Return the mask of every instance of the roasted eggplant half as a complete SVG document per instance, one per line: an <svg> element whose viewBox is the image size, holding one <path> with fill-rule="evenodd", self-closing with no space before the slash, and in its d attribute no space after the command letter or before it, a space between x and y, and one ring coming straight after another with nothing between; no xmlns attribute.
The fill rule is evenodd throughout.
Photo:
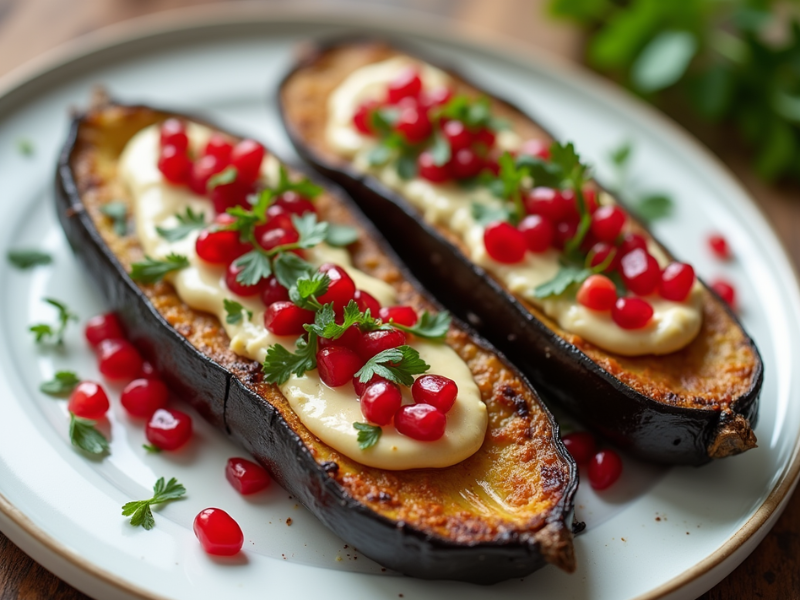
<svg viewBox="0 0 800 600"><path fill-rule="evenodd" d="M108 202L124 202L133 215L131 192L119 179L121 152L137 132L170 118L191 119L145 106L125 106L102 100L74 120L59 161L56 182L57 213L69 242L114 311L120 316L130 337L180 397L191 403L206 419L253 454L294 497L347 543L386 567L420 578L460 580L484 584L524 576L549 562L570 573L575 567L571 526L573 497L577 486L577 468L561 442L557 424L526 379L485 341L454 320L443 341L466 363L488 412L488 429L478 452L450 467L395 470L368 467L332 448L308 430L276 385L267 383L260 363L233 353L229 336L216 316L189 307L169 282L137 283L129 276L133 264L143 260L143 247L132 226L122 236L102 210ZM320 219L354 228L359 236L346 248L355 267L391 286L403 303L421 310L438 308L348 197L328 187L314 202Z"/></svg>
<svg viewBox="0 0 800 600"><path fill-rule="evenodd" d="M416 138L430 134L411 111L411 117L404 116L402 99L377 117L369 112L375 85L364 79L366 71L399 59L411 59L423 71L433 63L381 41L334 42L309 49L286 76L279 90L279 105L285 127L298 153L318 170L344 187L381 231L418 278L439 300L496 345L550 398L566 408L583 423L637 457L653 462L698 465L756 447L753 430L763 375L759 352L728 306L701 282L696 283L697 332L692 341L674 352L633 355L608 350L567 329L490 270L472 260L464 238L454 233L455 225L435 220L438 205L427 204L421 191L411 200L411 184L402 188L397 181L422 177L435 182L441 175L443 160L435 160L441 150L441 135L447 134L451 149L445 151L451 173L458 168L469 184L470 157L453 154L463 130L445 130L446 119L439 121L442 133L433 132L427 158L417 153L415 176L413 159L403 154ZM443 116L461 115L465 122L485 120L487 113L506 122L521 139L538 141L544 150L529 149L539 174L546 180L553 157L547 158L553 139L544 128L510 103L494 97L447 68L437 69L448 77L444 97L463 96L462 104L448 102ZM359 138L348 135L333 142L328 127L343 116L341 101L354 93L366 99L343 117L352 119L353 130L346 134L378 135L394 128L394 133L382 136L379 148L359 164L346 150ZM419 105L436 101L436 90L410 90L420 82L401 74L383 89L390 105L394 96L418 94ZM651 250L671 260L671 255L629 214L629 226ZM380 169L398 140L403 136L391 185ZM598 197L603 192L597 182L588 182ZM560 145L562 162L569 159L566 145ZM621 204L608 193L609 203Z"/></svg>

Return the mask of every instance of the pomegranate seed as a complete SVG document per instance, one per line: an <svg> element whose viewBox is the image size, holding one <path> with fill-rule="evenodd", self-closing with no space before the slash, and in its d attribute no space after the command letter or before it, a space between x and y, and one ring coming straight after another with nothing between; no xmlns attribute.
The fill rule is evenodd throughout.
<svg viewBox="0 0 800 600"><path fill-rule="evenodd" d="M619 235L627 219L625 212L618 207L613 205L600 207L592 216L591 231L597 239L607 242L613 242Z"/></svg>
<svg viewBox="0 0 800 600"><path fill-rule="evenodd" d="M370 313L373 317L379 315L381 308L380 302L367 292L357 289L353 296L353 299L356 303L360 311L365 312L369 309Z"/></svg>
<svg viewBox="0 0 800 600"><path fill-rule="evenodd" d="M498 148L490 150L486 157L484 159L482 169L484 170L488 170L492 175L497 176L499 175L500 171L499 159L502 154Z"/></svg>
<svg viewBox="0 0 800 600"><path fill-rule="evenodd" d="M205 195L207 191L208 180L214 175L224 170L227 164L221 161L217 157L210 155L199 157L192 165L191 172L189 178L189 186L193 192L199 195Z"/></svg>
<svg viewBox="0 0 800 600"><path fill-rule="evenodd" d="M318 338L318 344L320 348L331 346L343 346L352 350L356 349L361 337L361 333L357 326L353 325L346 330L339 338L335 339Z"/></svg>
<svg viewBox="0 0 800 600"><path fill-rule="evenodd" d="M577 301L588 308L598 311L605 311L609 310L614 306L617 299L617 294L615 285L610 279L602 275L596 274L588 277L581 285L577 294Z"/></svg>
<svg viewBox="0 0 800 600"><path fill-rule="evenodd" d="M442 127L442 131L445 138L449 143L453 153L470 145L472 141L472 135L463 122L456 120L449 120Z"/></svg>
<svg viewBox="0 0 800 600"><path fill-rule="evenodd" d="M736 296L735 289L731 283L722 279L717 279L710 286L713 291L734 310L736 309Z"/></svg>
<svg viewBox="0 0 800 600"><path fill-rule="evenodd" d="M161 151L157 165L159 170L168 182L174 184L181 184L186 183L189 178L192 167L192 163L186 155L185 151L181 151L174 146L165 146Z"/></svg>
<svg viewBox="0 0 800 600"><path fill-rule="evenodd" d="M563 219L579 221L580 215L578 208L577 199L572 189L565 189L558 192L557 201L561 205L559 210L565 215ZM582 191L586 209L589 214L593 214L597 209L595 193L590 188L586 188Z"/></svg>
<svg viewBox="0 0 800 600"><path fill-rule="evenodd" d="M274 206L280 206L289 214L294 214L300 216L310 212L316 214L316 209L313 203L309 199L302 196L293 191L288 191L280 195L275 201Z"/></svg>
<svg viewBox="0 0 800 600"><path fill-rule="evenodd" d="M230 291L239 296L247 297L259 294L267 284L267 280L263 278L254 285L245 285L237 280L238 275L244 270L244 267L239 265L235 262L231 262L227 267L225 275L225 282Z"/></svg>
<svg viewBox="0 0 800 600"><path fill-rule="evenodd" d="M625 233L619 246L618 255L616 256L621 257L637 249L647 250L647 244L646 240L642 235L634 233Z"/></svg>
<svg viewBox="0 0 800 600"><path fill-rule="evenodd" d="M418 107L412 106L408 106L401 109L395 128L399 132L404 136L409 143L419 143L429 137L432 132L432 125L426 112Z"/></svg>
<svg viewBox="0 0 800 600"><path fill-rule="evenodd" d="M280 228L271 228L264 231L258 238L258 242L261 247L266 250L272 250L276 247L294 243L299 240L299 235L296 230L292 228L288 229Z"/></svg>
<svg viewBox="0 0 800 600"><path fill-rule="evenodd" d="M352 380L353 376L365 364L356 352L344 346L338 346L332 345L320 349L317 353L317 366L320 378L325 384L331 387L338 387Z"/></svg>
<svg viewBox="0 0 800 600"><path fill-rule="evenodd" d="M477 176L483 167L483 162L480 156L471 148L463 148L454 152L448 166L449 170L455 178L462 179Z"/></svg>
<svg viewBox="0 0 800 600"><path fill-rule="evenodd" d="M446 415L436 408L428 404L403 405L395 414L394 419L396 430L403 435L421 441L434 441L440 439L444 434L446 423Z"/></svg>
<svg viewBox="0 0 800 600"><path fill-rule="evenodd" d="M203 260L212 264L228 264L249 251L251 246L240 241L240 236L238 231L228 230L219 230L215 231L207 230L202 230L198 236L195 245L195 250L198 256Z"/></svg>
<svg viewBox="0 0 800 600"><path fill-rule="evenodd" d="M565 220L556 224L553 240L553 246L559 249L563 249L570 240L575 237L578 227L578 220Z"/></svg>
<svg viewBox="0 0 800 600"><path fill-rule="evenodd" d="M552 222L547 218L537 214L532 214L525 217L518 226L518 230L522 233L526 241L527 249L534 253L540 253L546 251L552 243L555 232Z"/></svg>
<svg viewBox="0 0 800 600"><path fill-rule="evenodd" d="M375 383L380 382L388 382L388 380L378 375L374 375L367 383L361 383L358 377L354 376L352 381L356 395L360 397L366 390L369 386Z"/></svg>
<svg viewBox="0 0 800 600"><path fill-rule="evenodd" d="M380 330L363 333L356 347L356 351L361 358L365 362L380 352L385 350L406 344L406 334L400 330L394 329L389 330Z"/></svg>
<svg viewBox="0 0 800 600"><path fill-rule="evenodd" d="M151 416L145 430L147 440L153 445L163 450L169 451L178 449L188 441L192 434L192 421L190 415L174 409L158 408Z"/></svg>
<svg viewBox="0 0 800 600"><path fill-rule="evenodd" d="M264 322L266 329L279 336L298 335L306 332L302 325L313 323L315 316L314 311L303 309L298 307L289 301L280 301L270 304L267 308L264 317Z"/></svg>
<svg viewBox="0 0 800 600"><path fill-rule="evenodd" d="M450 175L446 165L436 166L432 153L428 151L424 151L417 157L417 164L419 176L429 181L436 183L440 183L448 180Z"/></svg>
<svg viewBox="0 0 800 600"><path fill-rule="evenodd" d="M708 243L710 248L716 257L722 260L728 260L732 257L732 253L726 239L720 234L711 234L708 238Z"/></svg>
<svg viewBox="0 0 800 600"><path fill-rule="evenodd" d="M255 235L258 237L266 231L273 229L281 229L290 230L294 229L294 225L292 221L291 215L286 209L281 206L273 204L267 211L267 223L256 226Z"/></svg>
<svg viewBox="0 0 800 600"><path fill-rule="evenodd" d="M106 393L102 387L97 383L89 381L84 381L79 383L71 393L68 404L68 410L72 413L79 417L95 420L102 418L106 413L110 407L109 401Z"/></svg>
<svg viewBox="0 0 800 600"><path fill-rule="evenodd" d="M323 305L333 302L333 307L336 312L341 312L351 299L352 300L356 291L356 286L352 279L342 267L329 263L325 263L319 269L320 272L327 274L330 279L328 290L316 299Z"/></svg>
<svg viewBox="0 0 800 600"><path fill-rule="evenodd" d="M538 139L531 139L522 143L519 153L537 157L543 160L549 160L550 156L549 147L550 146L543 141Z"/></svg>
<svg viewBox="0 0 800 600"><path fill-rule="evenodd" d="M415 310L409 306L394 306L390 307L384 307L379 310L379 315L385 324L392 321L400 325L411 327L418 321L418 316Z"/></svg>
<svg viewBox="0 0 800 600"><path fill-rule="evenodd" d="M542 187L535 187L526 195L525 202L526 211L530 214L537 214L548 219L553 223L558 223L565 219L568 215L568 211L565 210L566 206L562 199L561 194L556 190L552 188Z"/></svg>
<svg viewBox="0 0 800 600"><path fill-rule="evenodd" d="M412 396L416 404L425 404L433 406L443 413L447 413L452 407L456 400L458 392L457 384L451 379L440 375L430 374L426 374L416 379L411 388Z"/></svg>
<svg viewBox="0 0 800 600"><path fill-rule="evenodd" d="M261 295L261 299L265 306L269 306L275 302L288 301L289 297L288 289L281 285L274 275L268 278Z"/></svg>
<svg viewBox="0 0 800 600"><path fill-rule="evenodd" d="M611 310L612 319L619 327L629 330L639 329L645 327L650 321L654 312L652 306L646 301L640 298L632 297L623 297L618 299Z"/></svg>
<svg viewBox="0 0 800 600"><path fill-rule="evenodd" d="M407 67L400 72L387 86L387 100L390 104L394 104L407 97L418 97L422 89L422 81L418 70L413 67Z"/></svg>
<svg viewBox="0 0 800 600"><path fill-rule="evenodd" d="M621 257L620 263L620 272L626 286L634 293L641 296L645 296L654 292L660 281L661 276L661 272L658 264L654 257L642 249L636 249Z"/></svg>
<svg viewBox="0 0 800 600"><path fill-rule="evenodd" d="M97 348L99 367L100 372L108 379L117 380L132 380L138 375L142 367L142 359L138 351L131 343L124 339L107 339L100 342Z"/></svg>
<svg viewBox="0 0 800 600"><path fill-rule="evenodd" d="M695 281L695 274L693 268L687 264L677 262L673 262L666 267L662 273L659 291L662 297L666 299L678 302L683 302L687 297Z"/></svg>
<svg viewBox="0 0 800 600"><path fill-rule="evenodd" d="M117 316L113 313L107 313L92 317L87 322L85 328L85 336L88 342L92 347L96 347L103 340L115 338L126 338Z"/></svg>
<svg viewBox="0 0 800 600"><path fill-rule="evenodd" d="M582 190L584 198L586 208L589 213L593 215L598 209L596 197L596 191L592 188L587 187Z"/></svg>
<svg viewBox="0 0 800 600"><path fill-rule="evenodd" d="M230 157L231 163L237 170L237 180L243 183L250 184L254 183L258 178L265 153L264 147L253 139L245 139L236 144L233 149Z"/></svg>
<svg viewBox="0 0 800 600"><path fill-rule="evenodd" d="M428 91L421 92L419 100L419 105L426 109L445 104L452 98L453 92L450 88L442 86Z"/></svg>
<svg viewBox="0 0 800 600"><path fill-rule="evenodd" d="M161 147L172 146L176 148L180 153L185 154L188 148L188 138L185 125L181 120L174 118L170 118L161 123L160 130L160 143Z"/></svg>
<svg viewBox="0 0 800 600"><path fill-rule="evenodd" d="M140 378L132 381L124 388L121 394L121 404L130 414L136 417L148 418L152 416L155 411L166 406L169 395L166 385L160 379L148 379Z"/></svg>
<svg viewBox="0 0 800 600"><path fill-rule="evenodd" d="M482 128L474 134L473 139L474 143L479 144L484 146L487 151L493 146L495 142L496 136L494 132L487 128Z"/></svg>
<svg viewBox="0 0 800 600"><path fill-rule="evenodd" d="M353 124L357 131L365 135L372 135L373 131L371 121L373 110L378 107L378 103L372 100L368 100L359 105L353 117Z"/></svg>
<svg viewBox="0 0 800 600"><path fill-rule="evenodd" d="M225 472L226 478L233 487L242 495L248 495L256 493L265 489L269 486L271 480L267 471L260 465L252 461L242 458L234 457L227 461Z"/></svg>
<svg viewBox="0 0 800 600"><path fill-rule="evenodd" d="M591 267L596 267L606 262L610 254L614 251L614 256L604 271L612 271L617 268L619 263L618 256L618 249L611 245L605 242L598 242L592 245L588 253L589 257L589 263Z"/></svg>
<svg viewBox="0 0 800 600"><path fill-rule="evenodd" d="M618 480L622 472L622 462L618 454L612 450L607 449L600 451L593 456L588 466L588 476L590 484L592 488L599 491L607 489Z"/></svg>
<svg viewBox="0 0 800 600"><path fill-rule="evenodd" d="M495 261L506 264L511 264L519 262L523 259L527 246L527 242L525 236L518 230L508 223L504 222L496 222L487 226L484 232L484 244L489 255Z"/></svg>
<svg viewBox="0 0 800 600"><path fill-rule="evenodd" d="M233 146L227 138L220 133L216 132L211 135L202 154L214 156L223 163L227 164L230 162L230 158Z"/></svg>
<svg viewBox="0 0 800 600"><path fill-rule="evenodd" d="M158 379L159 377L157 372L155 368L151 363L147 361L143 361L141 370L138 377L140 379Z"/></svg>
<svg viewBox="0 0 800 600"><path fill-rule="evenodd" d="M205 552L212 555L227 556L233 556L240 552L244 542L243 532L237 522L227 513L220 509L211 507L203 510L196 516L193 525L193 529Z"/></svg>
<svg viewBox="0 0 800 600"><path fill-rule="evenodd" d="M595 454L596 448L596 443L594 438L589 432L572 432L561 437L565 447L579 465L589 462Z"/></svg>
<svg viewBox="0 0 800 600"><path fill-rule="evenodd" d="M218 185L211 189L208 194L214 206L215 212L219 214L225 213L229 209L238 206L250 208L247 198L249 194L254 192L253 184L245 184L237 180L231 183Z"/></svg>
<svg viewBox="0 0 800 600"><path fill-rule="evenodd" d="M395 384L385 381L379 381L374 383L369 384L364 392L360 396L361 410L364 417L370 422L381 426L389 424L397 411L402 406L402 396L400 390Z"/></svg>

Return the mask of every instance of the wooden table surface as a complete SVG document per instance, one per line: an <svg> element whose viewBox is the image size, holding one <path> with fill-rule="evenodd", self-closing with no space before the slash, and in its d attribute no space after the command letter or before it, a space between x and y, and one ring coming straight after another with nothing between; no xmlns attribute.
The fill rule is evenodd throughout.
<svg viewBox="0 0 800 600"><path fill-rule="evenodd" d="M210 3L214 0L0 0L0 76L61 43L101 27L141 15L192 5ZM555 23L544 17L543 0L384 0L383 4L433 12L453 19L468 26L478 26L576 61L580 61L582 40L579 33L566 25ZM800 598L800 493L795 493L782 517L760 545L733 573L702 597L703 600L741 600L753 598ZM792 234L800 228L800 187L795 185L771 186L759 180L749 171L747 155L726 132L706 130L681 113L672 116L709 146L726 164L757 201L776 230L796 265L800 265L800 237ZM83 600L87 597L54 576L23 553L0 533L0 600L22 599L27 600ZM286 1L263 2L266 5L290 4Z"/></svg>

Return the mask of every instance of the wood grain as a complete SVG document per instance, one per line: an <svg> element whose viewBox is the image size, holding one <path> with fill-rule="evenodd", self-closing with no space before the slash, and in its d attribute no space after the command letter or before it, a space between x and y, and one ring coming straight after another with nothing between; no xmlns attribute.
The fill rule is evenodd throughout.
<svg viewBox="0 0 800 600"><path fill-rule="evenodd" d="M218 2L223 0L0 0L0 76L61 43L98 28L137 16L185 6ZM582 53L582 40L579 32L565 25L556 23L544 16L546 0L383 0L382 4L429 11L450 17L468 26L492 31L571 60L580 61ZM795 493L782 517L760 545L732 574L703 596L702 600L786 599L800 598L800 493ZM761 181L751 173L747 154L729 133L720 129L709 130L691 119L679 104L670 106L669 114L717 154L759 203L796 265L800 265L800 237L793 234L800 229L800 187L793 185L771 186ZM54 576L24 554L0 533L0 600L50 600L83 600L87 597ZM288 2L271 1L264 4L288 4Z"/></svg>

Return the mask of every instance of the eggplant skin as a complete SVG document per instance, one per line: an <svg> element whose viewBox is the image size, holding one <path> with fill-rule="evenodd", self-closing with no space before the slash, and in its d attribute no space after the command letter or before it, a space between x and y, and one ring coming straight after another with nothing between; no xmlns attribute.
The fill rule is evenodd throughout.
<svg viewBox="0 0 800 600"><path fill-rule="evenodd" d="M461 242L443 228L428 223L408 200L369 174L365 174L327 147L324 136L328 94L354 69L401 53L436 65L421 54L381 40L336 40L305 48L305 53L285 76L278 92L278 105L285 128L298 154L320 172L341 185L370 217L422 284L455 314L472 325L520 368L546 397L563 406L580 421L635 456L655 463L699 465L757 447L754 428L763 378L763 364L757 348L728 307L705 286L704 323L698 338L683 350L665 356L625 357L611 354L562 329L536 307L510 292L494 277L468 259ZM526 137L554 139L543 127L512 104L489 94L494 109ZM457 91L474 96L488 94L453 70L444 68L454 79ZM641 224L636 224L643 234L653 237Z"/></svg>
<svg viewBox="0 0 800 600"><path fill-rule="evenodd" d="M276 387L262 382L260 364L232 354L225 331L213 316L197 312L182 303L169 283L137 286L127 275L131 263L141 258L142 251L134 235L118 236L98 208L111 199L129 202L126 193L114 179L116 159L129 138L139 129L178 114L142 106L124 106L104 101L74 119L58 163L55 186L57 215L73 249L125 326L129 336L172 388L215 426L254 455L288 491L343 540L382 565L405 574L428 579L449 579L486 584L526 575L550 562L569 572L576 568L570 528L578 469L558 437L558 425L525 379L499 355L465 326L455 322L446 340L469 364L490 413L490 426L484 446L474 456L450 468L392 472L365 467L320 442L305 428ZM430 309L439 308L419 288L350 199L329 189L316 201L321 217L359 227L362 238L350 248L355 265L395 285L401 301ZM478 480L489 481L505 501L504 510L485 515L491 499L476 509L462 499L463 487Z"/></svg>

